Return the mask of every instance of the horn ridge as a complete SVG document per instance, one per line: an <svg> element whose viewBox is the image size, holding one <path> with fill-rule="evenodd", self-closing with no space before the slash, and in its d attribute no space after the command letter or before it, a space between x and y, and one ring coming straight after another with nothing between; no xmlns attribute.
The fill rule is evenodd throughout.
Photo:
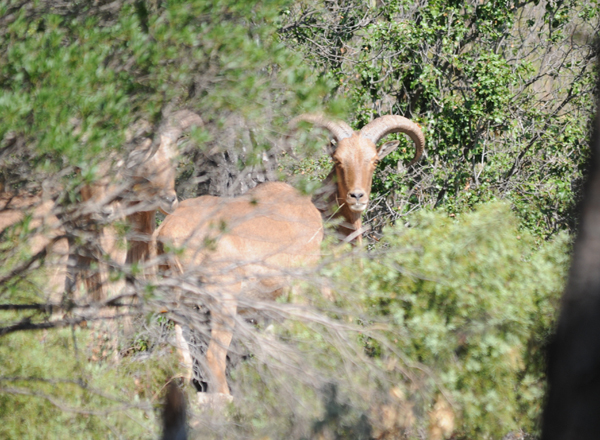
<svg viewBox="0 0 600 440"><path fill-rule="evenodd" d="M327 129L335 138L338 142L343 139L351 137L354 131L348 124L342 121L329 119L321 113L315 113L311 114L303 114L293 119L289 124L291 128L297 128L298 122L302 121L309 122L318 127Z"/></svg>
<svg viewBox="0 0 600 440"><path fill-rule="evenodd" d="M425 141L424 135L420 127L412 121L402 116L396 115L384 115L372 121L361 129L360 136L370 140L376 144L384 137L390 134L400 132L407 134L411 138L415 145L416 150L415 155L409 164L409 166L413 164L419 160L423 152Z"/></svg>

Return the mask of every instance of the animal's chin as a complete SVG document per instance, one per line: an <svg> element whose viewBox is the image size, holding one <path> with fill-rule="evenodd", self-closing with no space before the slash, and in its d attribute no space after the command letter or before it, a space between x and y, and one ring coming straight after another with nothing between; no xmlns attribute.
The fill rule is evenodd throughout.
<svg viewBox="0 0 600 440"><path fill-rule="evenodd" d="M160 206L158 208L161 213L165 215L169 215L171 214L175 211L176 207L170 207L166 209L164 207Z"/></svg>
<svg viewBox="0 0 600 440"><path fill-rule="evenodd" d="M365 211L367 207L367 204L365 203L361 204L355 204L349 205L349 209L354 212L359 213L361 213Z"/></svg>
<svg viewBox="0 0 600 440"><path fill-rule="evenodd" d="M158 205L158 210L165 215L167 215L171 214L177 209L178 205L178 203L177 202L169 205L163 204Z"/></svg>

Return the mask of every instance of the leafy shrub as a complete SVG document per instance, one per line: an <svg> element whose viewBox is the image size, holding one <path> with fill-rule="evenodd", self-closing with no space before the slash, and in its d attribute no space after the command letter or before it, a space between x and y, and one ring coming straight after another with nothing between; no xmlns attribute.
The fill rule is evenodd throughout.
<svg viewBox="0 0 600 440"><path fill-rule="evenodd" d="M169 346L158 346L144 356L133 356L125 358L118 365L93 359L91 338L102 338L102 333L79 328L37 332L18 332L3 337L0 349L0 438L47 439L109 439L114 438L143 439L155 437L159 427L155 405L159 402L162 388L170 375L177 370L176 357Z"/></svg>
<svg viewBox="0 0 600 440"><path fill-rule="evenodd" d="M385 244L388 248L381 258L369 260L365 265L365 303L368 307L368 314L382 317L391 327L386 338L411 361L424 365L432 374L427 386L446 390L455 411L460 418L459 431L468 437L489 438L521 428L534 431L541 406L544 389L544 373L539 359L544 342L552 328L568 262L566 234L537 248L531 235L517 228L518 222L506 204L481 205L476 212L453 218L439 212L423 212L411 219L411 227L397 226L386 231ZM375 356L384 359L394 355L382 346Z"/></svg>

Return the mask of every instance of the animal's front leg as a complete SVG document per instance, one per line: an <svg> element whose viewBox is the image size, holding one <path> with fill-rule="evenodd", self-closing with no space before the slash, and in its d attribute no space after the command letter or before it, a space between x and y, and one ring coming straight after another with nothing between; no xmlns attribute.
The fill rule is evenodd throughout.
<svg viewBox="0 0 600 440"><path fill-rule="evenodd" d="M211 338L206 355L206 360L210 378L208 391L229 395L230 393L226 378L226 356L232 339L237 309L237 302L234 294L227 293L218 298L214 299L219 301L211 310Z"/></svg>
<svg viewBox="0 0 600 440"><path fill-rule="evenodd" d="M190 352L189 345L185 339L183 333L182 326L179 324L175 324L175 328L177 349L179 353L182 360L182 364L185 370L185 378L187 383L191 383L193 376L193 361Z"/></svg>
<svg viewBox="0 0 600 440"><path fill-rule="evenodd" d="M113 271L117 272L122 271L126 262L127 252L127 244L124 238L120 237L115 227L111 225L104 227L100 235L100 245L102 253L109 255ZM121 276L115 280L111 280L111 267L100 258L99 266L102 272L102 299L108 299L122 294L125 288L125 278Z"/></svg>

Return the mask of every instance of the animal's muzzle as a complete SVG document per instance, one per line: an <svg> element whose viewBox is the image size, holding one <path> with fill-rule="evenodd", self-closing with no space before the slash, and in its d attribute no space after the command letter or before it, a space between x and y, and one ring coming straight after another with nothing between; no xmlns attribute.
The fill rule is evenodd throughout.
<svg viewBox="0 0 600 440"><path fill-rule="evenodd" d="M178 202L176 194L170 194L165 196L161 197L160 210L162 211L166 214L171 214L177 209L179 202Z"/></svg>
<svg viewBox="0 0 600 440"><path fill-rule="evenodd" d="M363 212L367 208L368 202L368 196L366 192L360 189L356 189L347 193L346 202L351 211L356 212Z"/></svg>

